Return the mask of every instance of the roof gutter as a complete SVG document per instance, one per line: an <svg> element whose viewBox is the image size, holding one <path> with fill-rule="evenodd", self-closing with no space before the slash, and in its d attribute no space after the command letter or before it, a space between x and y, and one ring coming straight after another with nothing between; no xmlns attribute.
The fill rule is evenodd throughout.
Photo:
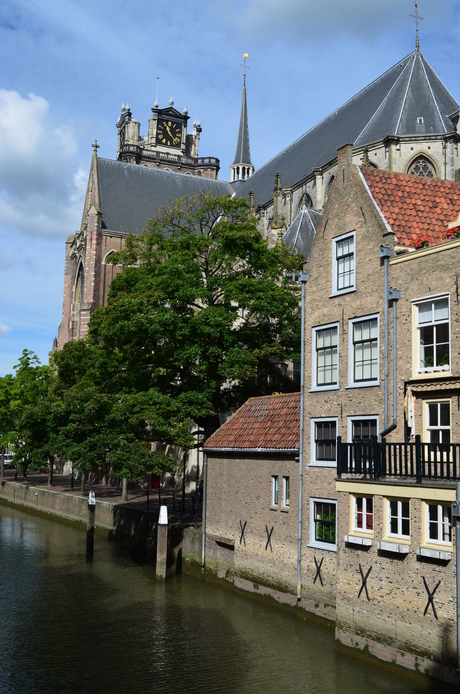
<svg viewBox="0 0 460 694"><path fill-rule="evenodd" d="M205 450L208 455L211 452L220 452L243 453L255 453L259 454L263 453L274 454L298 454L300 448L232 448L218 447L214 448L210 447L205 448Z"/></svg>

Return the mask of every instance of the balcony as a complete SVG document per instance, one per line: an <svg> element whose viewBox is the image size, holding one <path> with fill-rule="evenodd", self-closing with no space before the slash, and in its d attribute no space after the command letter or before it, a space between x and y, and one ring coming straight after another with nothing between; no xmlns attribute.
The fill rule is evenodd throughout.
<svg viewBox="0 0 460 694"><path fill-rule="evenodd" d="M367 479L399 478L414 479L417 483L421 483L425 480L432 481L455 481L460 480L460 444L423 443L420 436L416 436L414 443L388 443L383 439L380 443L376 438L348 443L342 442L341 437L337 437L337 472L339 478L345 475Z"/></svg>

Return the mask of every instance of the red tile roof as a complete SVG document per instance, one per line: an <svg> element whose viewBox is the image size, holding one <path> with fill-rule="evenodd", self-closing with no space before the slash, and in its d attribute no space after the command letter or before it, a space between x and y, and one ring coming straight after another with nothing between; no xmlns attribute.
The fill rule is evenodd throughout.
<svg viewBox="0 0 460 694"><path fill-rule="evenodd" d="M300 433L300 393L283 394L251 398L221 427L205 442L205 449L235 449L239 450L256 449L298 449Z"/></svg>
<svg viewBox="0 0 460 694"><path fill-rule="evenodd" d="M431 246L445 241L448 228L459 225L458 219L460 212L460 183L396 173L368 167L361 167L362 173L374 199L395 235L397 244L410 246L421 237L427 237Z"/></svg>

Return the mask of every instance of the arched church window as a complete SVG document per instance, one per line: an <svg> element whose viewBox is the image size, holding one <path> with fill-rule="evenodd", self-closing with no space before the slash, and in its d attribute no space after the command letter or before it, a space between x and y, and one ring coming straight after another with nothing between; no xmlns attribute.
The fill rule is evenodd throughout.
<svg viewBox="0 0 460 694"><path fill-rule="evenodd" d="M75 285L74 296L74 304L81 304L83 300L84 278L84 268L82 263L79 268Z"/></svg>
<svg viewBox="0 0 460 694"><path fill-rule="evenodd" d="M412 163L409 168L408 174L425 178L429 178L431 179L436 178L436 175L434 167L430 160L423 156L418 156Z"/></svg>

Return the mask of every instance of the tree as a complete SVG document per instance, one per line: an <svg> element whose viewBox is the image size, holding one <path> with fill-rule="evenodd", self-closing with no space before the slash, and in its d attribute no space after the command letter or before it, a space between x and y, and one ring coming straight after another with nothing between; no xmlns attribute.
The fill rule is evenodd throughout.
<svg viewBox="0 0 460 694"><path fill-rule="evenodd" d="M193 419L208 435L220 425L220 415L240 405L250 396L294 389L294 383L284 375L282 366L287 360L299 358L300 345L299 289L296 283L286 278L286 271L293 272L301 267L302 257L282 245L269 249L257 229L256 219L247 203L240 199L207 194L177 201L171 209L163 211L139 237L129 236L123 251L111 257L111 262L124 265L125 271L112 282L107 306L94 313L90 326L88 344L99 349L100 376L110 391L136 393L154 391L180 403L188 418Z"/></svg>

